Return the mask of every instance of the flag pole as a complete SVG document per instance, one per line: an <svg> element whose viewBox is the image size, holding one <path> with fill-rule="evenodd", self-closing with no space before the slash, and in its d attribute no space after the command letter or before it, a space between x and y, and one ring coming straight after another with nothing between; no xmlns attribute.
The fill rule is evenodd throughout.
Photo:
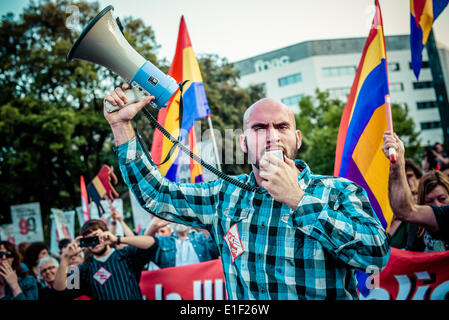
<svg viewBox="0 0 449 320"><path fill-rule="evenodd" d="M221 170L221 168L220 159L218 154L218 150L215 137L214 131L210 115L207 118L208 123L211 134L211 138L213 143L215 158L218 170L222 171Z"/></svg>
<svg viewBox="0 0 449 320"><path fill-rule="evenodd" d="M381 30L383 42L385 57L386 73L387 77L388 93L385 97L385 104L387 123L387 129L392 137L394 132L393 129L393 124L391 106L391 101L389 85L388 63L386 50L385 35L384 37L383 22L380 7L378 0L375 0L376 14L378 13L379 21L377 28ZM391 163L396 163L397 159L396 154L396 150L393 148L389 148L389 159Z"/></svg>

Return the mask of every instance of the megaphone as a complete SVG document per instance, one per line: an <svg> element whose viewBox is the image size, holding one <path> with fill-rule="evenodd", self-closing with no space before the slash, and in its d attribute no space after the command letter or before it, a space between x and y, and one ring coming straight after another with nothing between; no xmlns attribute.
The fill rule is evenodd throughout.
<svg viewBox="0 0 449 320"><path fill-rule="evenodd" d="M141 100L146 96L151 95L156 98L149 103L153 107L159 109L168 105L170 99L178 89L178 85L173 78L165 74L139 54L126 40L118 24L119 20L114 17L113 12L113 6L107 6L93 19L89 23L84 29L70 50L67 57L67 61L78 60L83 60L104 66L118 75L131 85L132 90L124 91L128 99L128 104ZM119 107L106 102L106 110L109 112L117 111Z"/></svg>

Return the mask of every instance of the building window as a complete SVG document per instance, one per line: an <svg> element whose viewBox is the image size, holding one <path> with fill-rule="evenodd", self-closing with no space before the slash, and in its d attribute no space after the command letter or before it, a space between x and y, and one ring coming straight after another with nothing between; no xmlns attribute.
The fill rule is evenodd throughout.
<svg viewBox="0 0 449 320"><path fill-rule="evenodd" d="M352 76L355 75L356 71L356 67L354 66L341 66L337 67L326 67L322 69L323 71L323 76L326 77L348 76Z"/></svg>
<svg viewBox="0 0 449 320"><path fill-rule="evenodd" d="M404 91L404 87L403 83L390 83L390 92L399 92Z"/></svg>
<svg viewBox="0 0 449 320"><path fill-rule="evenodd" d="M424 69L429 68L429 62L427 61L422 61L422 64L421 68ZM409 62L409 68L412 70L413 69L412 64L413 63Z"/></svg>
<svg viewBox="0 0 449 320"><path fill-rule="evenodd" d="M298 94L300 95L296 95L288 97L281 99L281 102L286 105L289 106L298 105L298 104L303 96L303 94Z"/></svg>
<svg viewBox="0 0 449 320"><path fill-rule="evenodd" d="M278 79L279 86L281 87L293 84L302 81L302 74L300 73L296 73L298 74L295 74L284 77Z"/></svg>
<svg viewBox="0 0 449 320"><path fill-rule="evenodd" d="M330 96L334 98L342 98L346 99L350 92L351 88L352 87L341 87L339 88L332 88L328 89L329 93Z"/></svg>
<svg viewBox="0 0 449 320"><path fill-rule="evenodd" d="M388 63L388 71L393 72L400 71L400 64L395 62L393 63Z"/></svg>
<svg viewBox="0 0 449 320"><path fill-rule="evenodd" d="M414 89L419 89L432 88L433 86L433 82L431 81L423 81L421 82L413 82L413 85Z"/></svg>
<svg viewBox="0 0 449 320"><path fill-rule="evenodd" d="M436 129L441 128L441 123L439 121L435 121L431 122L420 122L421 130L425 130Z"/></svg>
<svg viewBox="0 0 449 320"><path fill-rule="evenodd" d="M437 101L425 101L423 102L417 102L417 108L418 110L425 109L438 108Z"/></svg>

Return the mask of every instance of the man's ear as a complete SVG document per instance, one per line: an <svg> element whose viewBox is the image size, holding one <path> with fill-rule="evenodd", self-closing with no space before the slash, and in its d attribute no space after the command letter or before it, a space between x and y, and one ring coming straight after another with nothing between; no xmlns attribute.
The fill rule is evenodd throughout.
<svg viewBox="0 0 449 320"><path fill-rule="evenodd" d="M299 150L301 146L302 142L302 136L300 130L296 130L296 144L297 150Z"/></svg>
<svg viewBox="0 0 449 320"><path fill-rule="evenodd" d="M244 135L240 135L240 145L241 149L243 152L244 153L248 153L247 137Z"/></svg>

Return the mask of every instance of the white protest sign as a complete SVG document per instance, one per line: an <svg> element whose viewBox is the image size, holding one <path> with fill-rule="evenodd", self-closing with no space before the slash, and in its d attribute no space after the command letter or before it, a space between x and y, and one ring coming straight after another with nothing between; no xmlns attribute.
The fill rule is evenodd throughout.
<svg viewBox="0 0 449 320"><path fill-rule="evenodd" d="M50 217L52 222L51 227L50 249L50 253L55 255L59 255L59 249L58 244L61 239L68 238L72 240L75 238L74 233L75 215L75 211L67 211L63 212L62 210L51 208L52 214Z"/></svg>
<svg viewBox="0 0 449 320"><path fill-rule="evenodd" d="M112 221L110 210L110 201L108 200L101 200L101 204L105 211L105 212L102 217L103 220L104 218L107 222L109 229ZM112 201L112 206L123 215L123 200L120 198L116 199L114 199L113 203ZM124 234L123 228L120 223L116 223L116 235L118 235L123 236Z"/></svg>
<svg viewBox="0 0 449 320"><path fill-rule="evenodd" d="M8 241L12 243L15 243L13 227L13 224L2 224L4 225L0 225L0 241Z"/></svg>
<svg viewBox="0 0 449 320"><path fill-rule="evenodd" d="M143 234L144 230L150 225L152 219L150 214L140 206L131 190L129 190L130 197L132 210L133 212L133 220L135 228L135 232L138 234Z"/></svg>
<svg viewBox="0 0 449 320"><path fill-rule="evenodd" d="M30 203L11 206L11 215L14 233L14 238L17 245L23 242L31 242L44 241L42 222L40 206L40 202L33 202L35 203Z"/></svg>

